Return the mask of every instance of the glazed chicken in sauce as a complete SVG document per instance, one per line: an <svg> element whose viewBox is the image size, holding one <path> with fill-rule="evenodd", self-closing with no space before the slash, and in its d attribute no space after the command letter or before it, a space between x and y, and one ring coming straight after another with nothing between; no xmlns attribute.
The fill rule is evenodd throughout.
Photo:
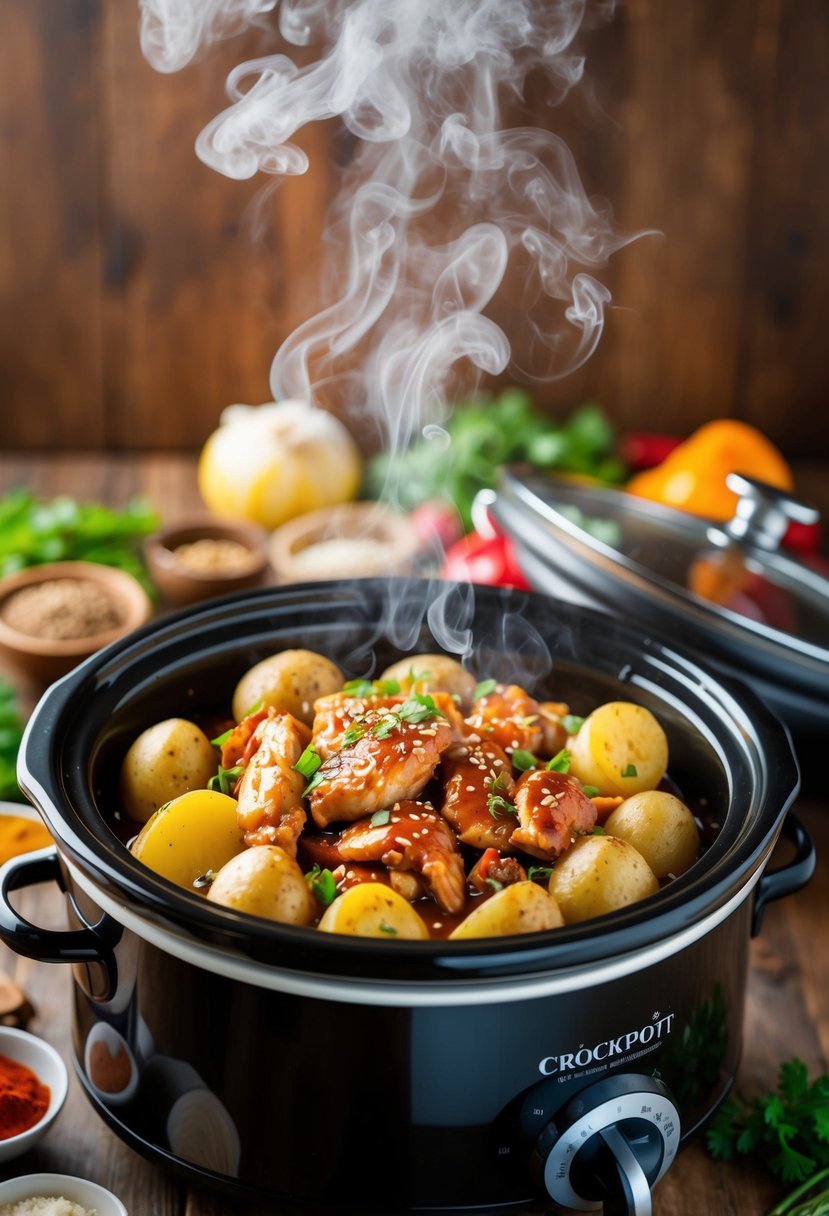
<svg viewBox="0 0 829 1216"><path fill-rule="evenodd" d="M310 652L290 651L291 672L273 655L273 681L259 705L217 739L217 775L206 790L186 789L150 817L131 848L134 856L160 873L240 911L272 907L272 920L315 926L324 931L394 939L506 935L544 930L581 919L578 869L569 860L581 838L624 824L625 849L611 850L640 873L657 841L663 853L666 839L682 840L671 877L688 868L699 852L698 824L683 803L658 788L665 775L667 744L660 724L642 706L616 701L581 719L563 702L535 700L522 686L486 679L471 688L469 673L447 655L419 656L405 676L398 665L376 681L356 680L311 701L312 712L301 722L280 701L280 683L289 678L293 694L301 686L305 662L309 687L317 687L314 660L331 664ZM247 855L264 845L286 855L277 866L246 865ZM632 886L629 899L623 873L612 876L620 905L641 897ZM279 889L262 891L268 873L278 875ZM214 881L227 864L234 881ZM216 864L206 864L214 836ZM630 801L631 813L614 815ZM170 859L171 838L179 852Z"/></svg>

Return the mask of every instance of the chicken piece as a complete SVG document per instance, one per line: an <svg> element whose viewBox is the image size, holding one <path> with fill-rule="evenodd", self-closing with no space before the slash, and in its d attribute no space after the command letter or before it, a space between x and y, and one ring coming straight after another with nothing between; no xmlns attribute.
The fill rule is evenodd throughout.
<svg viewBox="0 0 829 1216"><path fill-rule="evenodd" d="M254 740L255 732L260 725L269 715L268 708L264 707L248 715L230 731L221 747L221 764L223 768L229 769L248 762L253 752L259 744L259 739Z"/></svg>
<svg viewBox="0 0 829 1216"><path fill-rule="evenodd" d="M541 751L544 740L539 704L517 685L506 685L498 684L494 691L479 698L474 702L471 713L466 717L467 731L497 744L509 754L516 750L525 750L535 754Z"/></svg>
<svg viewBox="0 0 829 1216"><path fill-rule="evenodd" d="M301 799L308 779L294 769L311 736L309 728L287 713L280 713L271 707L257 724L244 748L242 759L246 759L246 766L236 788L238 822L243 832L246 845L278 845L292 857L296 856L298 838L307 819Z"/></svg>
<svg viewBox="0 0 829 1216"><path fill-rule="evenodd" d="M515 785L509 760L502 748L487 738L478 743L453 744L441 757L441 772L445 783L442 813L455 830L461 842L482 850L488 848L504 851L510 850L510 839L517 824L517 813L509 800Z"/></svg>
<svg viewBox="0 0 829 1216"><path fill-rule="evenodd" d="M309 794L311 813L316 824L321 827L340 821L354 821L403 799L416 798L434 773L442 753L452 741L452 730L445 718L432 716L416 723L404 721L394 713L397 706L386 709L370 709L353 726L360 732L358 738L329 757L315 775L316 784Z"/></svg>
<svg viewBox="0 0 829 1216"><path fill-rule="evenodd" d="M512 833L511 844L539 858L553 860L571 844L579 834L589 832L596 823L596 808L585 794L579 781L569 774L543 769L533 769L524 773L517 783L513 797L521 825Z"/></svg>
<svg viewBox="0 0 829 1216"><path fill-rule="evenodd" d="M485 894L491 894L502 887L526 880L528 874L515 857L504 857L494 848L487 848L469 872L467 881L470 888Z"/></svg>
<svg viewBox="0 0 829 1216"><path fill-rule="evenodd" d="M447 912L458 912L464 905L466 894L466 881L463 863L455 837L446 821L428 804L409 800L396 801L386 822L374 825L368 817L344 830L338 847L346 861L367 862L380 861L392 871L411 871L421 876L440 907Z"/></svg>
<svg viewBox="0 0 829 1216"><path fill-rule="evenodd" d="M570 713L569 706L564 702L539 702L539 719L543 735L543 739L540 751L541 756L551 758L566 746L568 734L561 720Z"/></svg>
<svg viewBox="0 0 829 1216"><path fill-rule="evenodd" d="M405 697L398 695L374 696L355 696L339 692L318 699L314 705L314 718L312 730L315 751L324 760L340 750L343 738L348 728L365 717L368 713L397 707L405 701Z"/></svg>

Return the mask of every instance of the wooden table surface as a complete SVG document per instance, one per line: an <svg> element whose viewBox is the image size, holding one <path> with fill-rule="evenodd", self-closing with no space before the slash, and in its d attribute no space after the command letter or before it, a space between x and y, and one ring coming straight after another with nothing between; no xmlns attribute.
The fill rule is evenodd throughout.
<svg viewBox="0 0 829 1216"><path fill-rule="evenodd" d="M779 1063L797 1053L813 1072L829 1071L829 949L826 943L829 926L829 798L797 801L797 812L815 838L818 850L818 871L807 889L767 908L761 936L752 942L743 1053L737 1086L749 1095L773 1086ZM219 1216L244 1211L251 1216L280 1216L276 1208L259 1209L217 1197L189 1187L134 1153L91 1111L73 1075L67 1103L55 1126L36 1149L0 1169L2 1178L41 1170L84 1175L110 1188L123 1199L131 1216ZM53 457L0 456L0 493L22 484L47 497L57 493L117 504L137 493L147 494L166 521L199 509L192 458L167 455L123 458L77 455ZM682 1150L671 1170L655 1191L655 1216L690 1216L706 1212L721 1216L762 1216L779 1198L782 1190L761 1171L744 1164L719 1165L711 1160L698 1133ZM56 1046L67 1061L71 1061L69 1011L71 977L66 968L35 963L0 947L0 965L24 987L37 1009L31 1028ZM62 926L62 898L55 888L43 887L21 893L20 910L39 924ZM825 476L815 468L804 470L801 491L825 499ZM17 682L25 702L35 693Z"/></svg>

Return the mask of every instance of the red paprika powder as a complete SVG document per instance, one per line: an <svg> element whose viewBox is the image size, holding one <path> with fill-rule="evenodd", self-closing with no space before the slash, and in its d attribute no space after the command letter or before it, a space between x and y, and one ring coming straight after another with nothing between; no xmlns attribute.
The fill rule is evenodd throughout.
<svg viewBox="0 0 829 1216"><path fill-rule="evenodd" d="M50 1097L50 1088L41 1082L34 1072L26 1066L0 1054L0 1140L8 1139L27 1130L39 1122L48 1108Z"/></svg>

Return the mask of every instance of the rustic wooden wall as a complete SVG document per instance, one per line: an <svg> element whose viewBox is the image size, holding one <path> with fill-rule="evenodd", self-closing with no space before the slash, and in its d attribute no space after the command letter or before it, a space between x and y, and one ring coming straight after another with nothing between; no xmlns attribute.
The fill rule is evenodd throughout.
<svg viewBox="0 0 829 1216"><path fill-rule="evenodd" d="M223 80L233 63L276 46L275 36L254 32L217 47L177 76L158 76L141 58L133 0L0 0L0 443L4 449L197 447L226 403L267 399L269 362L283 337L315 308L323 215L337 183L344 145L333 129L311 129L303 138L313 169L262 199L262 181L235 183L202 166L192 150L196 133L224 105ZM545 113L562 124L590 188L609 197L623 228L654 227L664 234L618 252L604 275L615 301L599 351L577 375L538 394L556 412L594 395L619 424L684 431L713 416L732 414L758 423L792 455L829 455L829 342L823 334L829 310L829 5L820 0L627 0L612 23L585 42L595 101Z"/></svg>

